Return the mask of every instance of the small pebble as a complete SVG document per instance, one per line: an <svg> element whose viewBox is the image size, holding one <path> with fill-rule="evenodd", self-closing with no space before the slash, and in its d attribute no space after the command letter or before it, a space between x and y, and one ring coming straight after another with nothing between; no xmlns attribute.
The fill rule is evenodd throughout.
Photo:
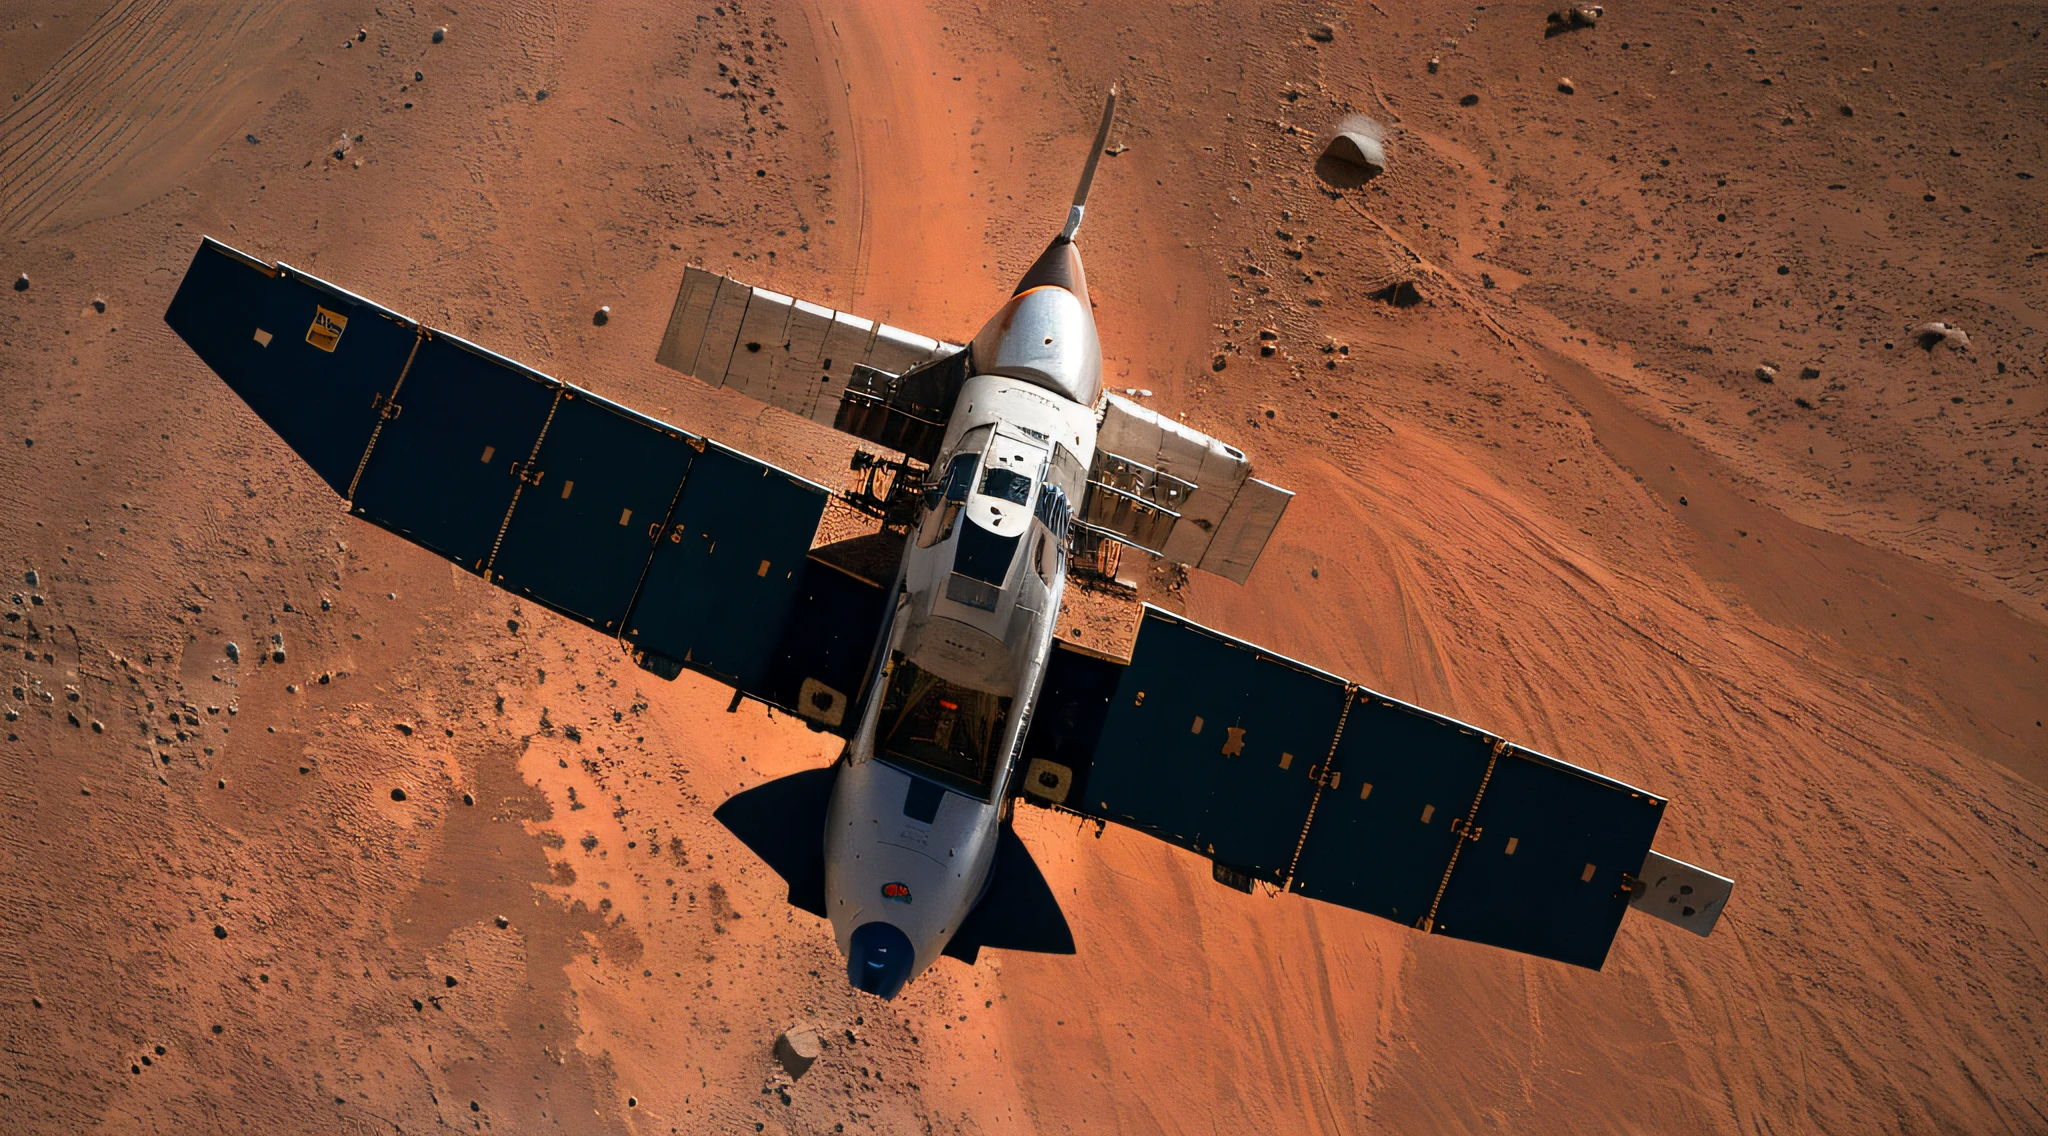
<svg viewBox="0 0 2048 1136"><path fill-rule="evenodd" d="M241 655L239 645L233 642L228 642L225 647L225 653L228 659L232 662L239 663Z"/></svg>
<svg viewBox="0 0 2048 1136"><path fill-rule="evenodd" d="M395 802L403 802L407 800L407 793L401 788L393 788L390 793L391 799Z"/></svg>
<svg viewBox="0 0 2048 1136"><path fill-rule="evenodd" d="M104 314L107 306L105 299L102 297L95 297L91 303L96 313Z"/></svg>
<svg viewBox="0 0 2048 1136"><path fill-rule="evenodd" d="M438 27L433 30L431 38L433 43L442 43L445 39L448 29L445 27Z"/></svg>
<svg viewBox="0 0 2048 1136"><path fill-rule="evenodd" d="M14 289L19 292L28 290L30 286L30 281L27 273L23 272L17 278L14 284Z"/></svg>
<svg viewBox="0 0 2048 1136"><path fill-rule="evenodd" d="M1569 95L1575 93L1575 85L1569 77L1560 78L1556 88L1562 93Z"/></svg>
<svg viewBox="0 0 2048 1136"><path fill-rule="evenodd" d="M598 308L594 314L592 323L596 326L603 326L607 324L609 320L611 311L609 305L603 305Z"/></svg>

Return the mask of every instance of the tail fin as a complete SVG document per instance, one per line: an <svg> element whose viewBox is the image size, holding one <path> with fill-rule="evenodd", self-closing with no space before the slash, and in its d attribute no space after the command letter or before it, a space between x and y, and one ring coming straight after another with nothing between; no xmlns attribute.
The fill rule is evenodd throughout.
<svg viewBox="0 0 2048 1136"><path fill-rule="evenodd" d="M974 964L981 947L1055 954L1075 954L1074 939L1058 902L1029 851L1007 823L1000 828L998 845L987 890L941 953Z"/></svg>
<svg viewBox="0 0 2048 1136"><path fill-rule="evenodd" d="M1060 235L1060 242L1071 241L1076 234L1083 218L1086 202L1099 161L1104 151L1113 119L1116 100L1116 86L1112 82L1100 124L1074 196L1067 221Z"/></svg>

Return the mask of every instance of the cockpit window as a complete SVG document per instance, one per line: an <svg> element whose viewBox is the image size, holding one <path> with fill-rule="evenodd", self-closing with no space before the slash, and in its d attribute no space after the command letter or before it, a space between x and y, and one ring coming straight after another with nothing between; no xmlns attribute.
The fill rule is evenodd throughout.
<svg viewBox="0 0 2048 1136"><path fill-rule="evenodd" d="M943 479L935 478L928 483L925 493L924 507L926 511L919 538L919 547L930 547L950 537L958 514L969 493L980 457L979 453L967 452L956 455L947 468Z"/></svg>
<svg viewBox="0 0 2048 1136"><path fill-rule="evenodd" d="M981 488L982 495L1022 505L1030 502L1031 477L1006 468L992 466L984 475Z"/></svg>
<svg viewBox="0 0 2048 1136"><path fill-rule="evenodd" d="M1012 699L955 685L914 665L897 653L894 657L881 713L881 756L887 761L984 800L990 796L1002 764L997 760Z"/></svg>

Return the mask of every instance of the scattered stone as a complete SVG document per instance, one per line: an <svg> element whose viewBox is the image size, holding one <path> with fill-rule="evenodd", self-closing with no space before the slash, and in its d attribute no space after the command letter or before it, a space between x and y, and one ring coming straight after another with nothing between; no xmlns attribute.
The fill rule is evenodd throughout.
<svg viewBox="0 0 2048 1136"><path fill-rule="evenodd" d="M26 572L24 577L27 584L32 587L39 586L39 575L36 570L31 569Z"/></svg>
<svg viewBox="0 0 2048 1136"><path fill-rule="evenodd" d="M414 80L416 82L421 82L424 78L423 72L416 70Z"/></svg>
<svg viewBox="0 0 2048 1136"><path fill-rule="evenodd" d="M330 600L323 598L320 603L320 607L322 611L331 611L332 605Z"/></svg>
<svg viewBox="0 0 2048 1136"><path fill-rule="evenodd" d="M367 27L359 27L358 33L356 37L356 42L363 42L367 40Z"/></svg>
<svg viewBox="0 0 2048 1136"><path fill-rule="evenodd" d="M272 663L282 663L286 661L286 653L282 641L281 633L272 633L271 638L271 650L270 655Z"/></svg>
<svg viewBox="0 0 2048 1136"><path fill-rule="evenodd" d="M400 722L395 722L393 727L404 736L409 737L413 735L414 731L414 727L408 723Z"/></svg>
<svg viewBox="0 0 2048 1136"><path fill-rule="evenodd" d="M1777 368L1770 364L1761 364L1755 368L1755 376L1760 382L1769 383L1774 383L1778 372Z"/></svg>
<svg viewBox="0 0 2048 1136"><path fill-rule="evenodd" d="M774 1051L777 1060L792 1079L801 1078L817 1059L821 1052L821 1043L814 1029L806 1027L795 1027L785 1031L775 1040Z"/></svg>
<svg viewBox="0 0 2048 1136"><path fill-rule="evenodd" d="M495 918L496 926L500 929L505 929L509 928L509 918L501 915Z"/></svg>
<svg viewBox="0 0 2048 1136"><path fill-rule="evenodd" d="M1387 163L1383 128L1370 118L1360 115L1351 115L1340 122L1335 133L1324 148L1323 157L1354 167L1366 180L1384 173Z"/></svg>
<svg viewBox="0 0 2048 1136"><path fill-rule="evenodd" d="M446 988L454 988L458 986L458 981L453 975L445 976L444 980Z"/></svg>
<svg viewBox="0 0 2048 1136"><path fill-rule="evenodd" d="M1936 321L1921 324L1912 329L1911 333L1923 350L1931 352L1935 347L1944 343L1956 350L1967 350L1971 345L1969 337L1959 328L1948 323Z"/></svg>
<svg viewBox="0 0 2048 1136"><path fill-rule="evenodd" d="M462 795L462 801L465 806L474 806L475 800L473 794L466 792Z"/></svg>
<svg viewBox="0 0 2048 1136"><path fill-rule="evenodd" d="M407 793L401 788L393 788L390 793L391 799L395 802L403 802L407 800Z"/></svg>
<svg viewBox="0 0 2048 1136"><path fill-rule="evenodd" d="M1815 367L1808 366L1801 369L1800 378L1804 380L1814 380L1820 377L1821 372Z"/></svg>
<svg viewBox="0 0 2048 1136"><path fill-rule="evenodd" d="M1604 7L1597 5L1576 5L1571 7L1556 9L1546 15L1546 37L1561 34L1582 28L1593 28L1604 14Z"/></svg>
<svg viewBox="0 0 2048 1136"><path fill-rule="evenodd" d="M444 26L434 28L431 38L432 42L437 44L441 43L445 40L448 29Z"/></svg>
<svg viewBox="0 0 2048 1136"><path fill-rule="evenodd" d="M29 276L26 272L22 272L17 278L14 284L14 290L20 292L28 290L30 286Z"/></svg>
<svg viewBox="0 0 2048 1136"><path fill-rule="evenodd" d="M225 653L230 662L239 663L241 655L239 647L237 643L230 641L225 646Z"/></svg>
<svg viewBox="0 0 2048 1136"><path fill-rule="evenodd" d="M1334 41L1334 29L1327 23L1317 25L1307 33L1312 41L1320 43L1328 43Z"/></svg>
<svg viewBox="0 0 2048 1136"><path fill-rule="evenodd" d="M1853 107L1847 104L1843 104L1839 109L1839 113L1844 117L1853 117L1854 113Z"/></svg>
<svg viewBox="0 0 2048 1136"><path fill-rule="evenodd" d="M108 305L103 297L95 296L91 303L96 313L104 314Z"/></svg>
<svg viewBox="0 0 2048 1136"><path fill-rule="evenodd" d="M224 926L217 924L213 928L214 937L218 940L223 940L228 937L228 933Z"/></svg>
<svg viewBox="0 0 2048 1136"><path fill-rule="evenodd" d="M611 311L609 305L602 305L596 311L593 316L593 324L596 326L604 326L609 322Z"/></svg>
<svg viewBox="0 0 2048 1136"><path fill-rule="evenodd" d="M1558 80L1557 88L1559 92L1568 95L1575 94L1575 83L1568 77L1563 77Z"/></svg>
<svg viewBox="0 0 2048 1136"><path fill-rule="evenodd" d="M1438 74L1442 63L1439 57L1432 57L1428 62L1427 67L1428 73L1433 74Z"/></svg>
<svg viewBox="0 0 2048 1136"><path fill-rule="evenodd" d="M1479 95L1475 93L1471 93L1462 97L1459 101L1459 105L1463 107L1469 107L1476 106L1480 100Z"/></svg>

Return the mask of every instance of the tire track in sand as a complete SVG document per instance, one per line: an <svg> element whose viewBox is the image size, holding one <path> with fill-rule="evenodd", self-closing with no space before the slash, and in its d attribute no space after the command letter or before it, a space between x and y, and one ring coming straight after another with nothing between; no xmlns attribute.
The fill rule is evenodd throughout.
<svg viewBox="0 0 2048 1136"><path fill-rule="evenodd" d="M241 44L270 40L287 8L277 0L257 0L217 10L176 0L126 0L110 7L0 121L0 232L20 236L124 211L162 193L218 142L246 87L268 74L264 69L237 66Z"/></svg>

